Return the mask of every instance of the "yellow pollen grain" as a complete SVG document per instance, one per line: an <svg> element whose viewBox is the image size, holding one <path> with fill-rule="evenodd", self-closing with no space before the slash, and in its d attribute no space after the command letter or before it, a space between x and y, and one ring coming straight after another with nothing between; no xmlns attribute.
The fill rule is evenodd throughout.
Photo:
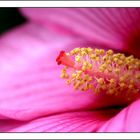
<svg viewBox="0 0 140 140"><path fill-rule="evenodd" d="M90 84L88 85L89 89L93 90L94 87L93 84Z"/></svg>
<svg viewBox="0 0 140 140"><path fill-rule="evenodd" d="M140 74L136 74L136 79L140 79Z"/></svg>
<svg viewBox="0 0 140 140"><path fill-rule="evenodd" d="M87 91L88 89L88 87L86 86L81 89L83 91Z"/></svg>
<svg viewBox="0 0 140 140"><path fill-rule="evenodd" d="M77 74L75 78L78 80L81 80L82 79L80 75Z"/></svg>
<svg viewBox="0 0 140 140"><path fill-rule="evenodd" d="M95 60L98 61L99 61L99 57L95 57Z"/></svg>
<svg viewBox="0 0 140 140"><path fill-rule="evenodd" d="M94 79L90 76L88 76L87 81L90 82Z"/></svg>
<svg viewBox="0 0 140 140"><path fill-rule="evenodd" d="M130 89L134 89L134 85L131 84L127 87Z"/></svg>
<svg viewBox="0 0 140 140"><path fill-rule="evenodd" d="M103 84L102 86L101 84L101 89L105 90L106 88L107 90L107 85Z"/></svg>
<svg viewBox="0 0 140 140"><path fill-rule="evenodd" d="M62 78L66 77L65 76L65 74L63 73L59 76Z"/></svg>
<svg viewBox="0 0 140 140"><path fill-rule="evenodd" d="M111 79L109 80L110 84L115 84L116 82L116 80L115 79Z"/></svg>
<svg viewBox="0 0 140 140"><path fill-rule="evenodd" d="M106 69L102 66L100 66L99 69L100 72L104 72L105 70Z"/></svg>
<svg viewBox="0 0 140 140"><path fill-rule="evenodd" d="M86 71L87 70L86 66L83 65L82 67L82 71Z"/></svg>
<svg viewBox="0 0 140 140"><path fill-rule="evenodd" d="M76 78L76 74L74 72L72 75L72 78Z"/></svg>
<svg viewBox="0 0 140 140"><path fill-rule="evenodd" d="M109 94L113 94L114 93L114 89L109 89L107 93Z"/></svg>
<svg viewBox="0 0 140 140"><path fill-rule="evenodd" d="M98 83L102 85L105 83L104 79L103 78L99 78L98 80L97 78Z"/></svg>
<svg viewBox="0 0 140 140"><path fill-rule="evenodd" d="M99 88L95 88L94 92L97 94L99 94L101 91L101 89Z"/></svg>
<svg viewBox="0 0 140 140"><path fill-rule="evenodd" d="M136 62L135 65L138 67L140 67L140 62Z"/></svg>
<svg viewBox="0 0 140 140"><path fill-rule="evenodd" d="M123 65L123 61L119 60L118 63L119 66Z"/></svg>
<svg viewBox="0 0 140 140"><path fill-rule="evenodd" d="M122 53L120 56L120 60L124 61L125 59L125 57Z"/></svg>
<svg viewBox="0 0 140 140"><path fill-rule="evenodd" d="M115 71L115 73L119 74L120 72L120 70L121 69L117 68L113 71Z"/></svg>
<svg viewBox="0 0 140 140"><path fill-rule="evenodd" d="M109 65L112 64L111 60L107 60L106 63L107 64Z"/></svg>
<svg viewBox="0 0 140 140"><path fill-rule="evenodd" d="M77 70L77 74L80 75L83 73L80 69L78 72Z"/></svg>
<svg viewBox="0 0 140 140"><path fill-rule="evenodd" d="M88 65L88 69L90 69L90 71L93 67L92 64L89 63Z"/></svg>
<svg viewBox="0 0 140 140"><path fill-rule="evenodd" d="M69 54L74 55L75 53L75 51L73 50L69 52L71 53Z"/></svg>
<svg viewBox="0 0 140 140"><path fill-rule="evenodd" d="M126 86L126 84L122 82L122 83L119 84L121 88L125 88Z"/></svg>
<svg viewBox="0 0 140 140"><path fill-rule="evenodd" d="M65 73L63 73L59 76L62 78L67 78L65 79L69 78L69 75Z"/></svg>
<svg viewBox="0 0 140 140"><path fill-rule="evenodd" d="M122 77L121 76L119 80L121 81L119 82L124 82L126 78L123 76Z"/></svg>
<svg viewBox="0 0 140 140"><path fill-rule="evenodd" d="M112 59L117 63L117 61L120 59L117 58Z"/></svg>
<svg viewBox="0 0 140 140"><path fill-rule="evenodd" d="M75 61L80 62L80 58L81 58L79 55L75 57Z"/></svg>
<svg viewBox="0 0 140 140"><path fill-rule="evenodd" d="M84 63L83 61L83 66L87 66L88 64L88 62L86 60Z"/></svg>
<svg viewBox="0 0 140 140"><path fill-rule="evenodd" d="M91 54L90 57L90 58L94 60L97 56L95 54Z"/></svg>
<svg viewBox="0 0 140 140"><path fill-rule="evenodd" d="M111 67L109 67L107 68L108 72L112 72L113 71Z"/></svg>
<svg viewBox="0 0 140 140"><path fill-rule="evenodd" d="M80 48L75 48L75 52L79 53L80 52Z"/></svg>
<svg viewBox="0 0 140 140"><path fill-rule="evenodd" d="M135 82L132 78L130 81L131 84L134 84Z"/></svg>
<svg viewBox="0 0 140 140"><path fill-rule="evenodd" d="M93 53L93 49L89 48L87 48L87 54L92 54Z"/></svg>
<svg viewBox="0 0 140 140"><path fill-rule="evenodd" d="M69 78L67 81L68 86L69 85L71 84L71 80Z"/></svg>
<svg viewBox="0 0 140 140"><path fill-rule="evenodd" d="M100 53L102 56L105 52L103 49L100 49Z"/></svg>
<svg viewBox="0 0 140 140"><path fill-rule="evenodd" d="M106 56L103 56L103 60L105 63L108 59L109 61L109 59L108 55L104 55Z"/></svg>
<svg viewBox="0 0 140 140"><path fill-rule="evenodd" d="M99 49L95 49L95 52L98 57L100 54L100 50Z"/></svg>
<svg viewBox="0 0 140 140"><path fill-rule="evenodd" d="M84 77L85 80L88 80L89 79L89 75L87 73Z"/></svg>
<svg viewBox="0 0 140 140"><path fill-rule="evenodd" d="M113 51L112 50L108 50L106 53L109 55L112 55L113 53Z"/></svg>

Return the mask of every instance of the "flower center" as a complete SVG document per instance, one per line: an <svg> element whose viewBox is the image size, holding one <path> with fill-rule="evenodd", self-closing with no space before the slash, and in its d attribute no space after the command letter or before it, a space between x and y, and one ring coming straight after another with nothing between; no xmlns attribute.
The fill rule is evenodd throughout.
<svg viewBox="0 0 140 140"><path fill-rule="evenodd" d="M133 55L126 57L124 54L120 53L116 53L116 54L111 50L106 51L102 49L82 48L75 48L75 49L70 52L71 53L66 53L62 50L56 60L58 64L61 64L65 66L62 70L61 77L67 80L67 84L70 85L72 84L76 90L80 90L85 91L89 90L92 92L97 93L95 94L103 93L111 95L113 94L117 95L127 93L127 99L130 100L130 96L133 94L138 94L140 90L140 85L139 87L140 79L140 60L136 58L135 59Z"/></svg>
<svg viewBox="0 0 140 140"><path fill-rule="evenodd" d="M127 42L126 43L125 47L126 45L126 51L130 51L129 52L134 54L135 56L140 57L140 52L139 54L140 48L139 50L140 44L140 32L139 30L132 32L131 31L130 36L126 39L127 40L123 42Z"/></svg>

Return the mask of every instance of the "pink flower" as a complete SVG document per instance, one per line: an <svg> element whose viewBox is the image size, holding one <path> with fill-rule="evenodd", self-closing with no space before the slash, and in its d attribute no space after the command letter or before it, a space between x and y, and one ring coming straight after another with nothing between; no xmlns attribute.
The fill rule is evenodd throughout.
<svg viewBox="0 0 140 140"><path fill-rule="evenodd" d="M1 64L0 75L1 79L0 84L0 131L3 132L136 132L140 131L139 107L140 103L139 99L131 103L131 104L122 97L117 98L102 94L98 95L91 94L90 92L82 93L71 88L66 85L64 80L60 79L60 69L55 60L60 50L64 50L69 51L76 47L84 47L88 46L93 47L100 47L106 49L111 48L116 51L120 51L140 57L140 51L139 47L140 43L140 8L62 8L25 8L20 10L28 18L28 22L8 32L0 38L1 49L0 54L0 66Z"/></svg>

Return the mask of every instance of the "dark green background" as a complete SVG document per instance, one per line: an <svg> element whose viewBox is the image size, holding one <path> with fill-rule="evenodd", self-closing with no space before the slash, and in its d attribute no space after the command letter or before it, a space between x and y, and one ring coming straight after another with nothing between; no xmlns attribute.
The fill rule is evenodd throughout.
<svg viewBox="0 0 140 140"><path fill-rule="evenodd" d="M17 25L22 24L24 21L25 23L25 18L22 16L17 8L0 8L0 34L1 34L10 29L11 29Z"/></svg>

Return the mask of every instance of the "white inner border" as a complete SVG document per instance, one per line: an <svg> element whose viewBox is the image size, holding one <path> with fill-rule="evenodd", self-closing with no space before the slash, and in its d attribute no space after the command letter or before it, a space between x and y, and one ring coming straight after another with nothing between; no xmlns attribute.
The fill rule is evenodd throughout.
<svg viewBox="0 0 140 140"><path fill-rule="evenodd" d="M140 139L140 133L1 133L0 135L0 139L15 139L13 140L19 139L17 140L24 139L29 139L27 140L31 139L35 140L36 139L59 139L63 140L64 138L64 140L69 139L84 139L82 140L91 139L108 139L106 140L113 139L117 139L115 140L122 139Z"/></svg>
<svg viewBox="0 0 140 140"><path fill-rule="evenodd" d="M0 7L140 7L140 1L0 1ZM84 139L124 139L140 139L140 133L0 133L0 139L62 139Z"/></svg>
<svg viewBox="0 0 140 140"><path fill-rule="evenodd" d="M65 0L67 1L0 1L0 7L140 7L140 2L138 1L69 1Z"/></svg>

